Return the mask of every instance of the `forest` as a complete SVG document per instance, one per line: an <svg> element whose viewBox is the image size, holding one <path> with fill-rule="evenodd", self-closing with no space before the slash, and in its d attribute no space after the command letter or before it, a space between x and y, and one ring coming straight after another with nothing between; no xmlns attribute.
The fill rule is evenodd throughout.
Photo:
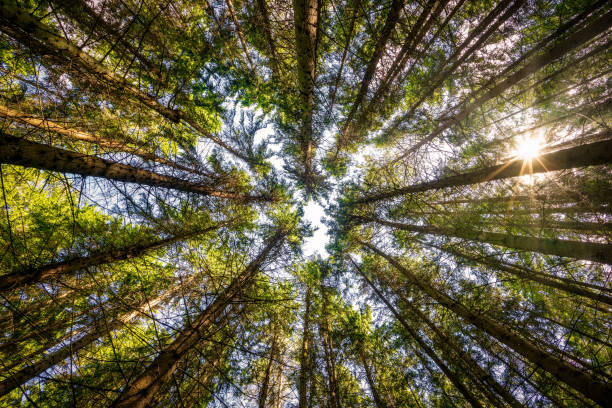
<svg viewBox="0 0 612 408"><path fill-rule="evenodd" d="M0 407L65 407L452 408L611 407L612 393L612 1L601 0L0 0Z"/></svg>

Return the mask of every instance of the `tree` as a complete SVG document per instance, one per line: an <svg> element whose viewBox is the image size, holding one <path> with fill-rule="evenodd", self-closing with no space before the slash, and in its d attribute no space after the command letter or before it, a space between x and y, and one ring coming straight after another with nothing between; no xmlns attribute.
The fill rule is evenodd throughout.
<svg viewBox="0 0 612 408"><path fill-rule="evenodd" d="M235 406L327 408L609 406L612 357L609 337L612 191L611 162L610 2L605 0L526 1L522 0L387 0L224 0L145 2L134 0L0 0L0 405L36 407L206 407Z"/></svg>

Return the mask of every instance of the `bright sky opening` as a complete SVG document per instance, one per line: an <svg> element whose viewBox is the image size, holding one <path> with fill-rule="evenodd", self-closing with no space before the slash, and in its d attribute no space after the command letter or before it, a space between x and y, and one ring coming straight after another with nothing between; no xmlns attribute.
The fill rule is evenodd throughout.
<svg viewBox="0 0 612 408"><path fill-rule="evenodd" d="M304 257L309 257L317 254L326 259L328 255L329 255L325 248L326 245L329 241L328 228L321 222L321 218L325 215L323 207L311 199L304 208L304 219L311 224L312 228L315 230L313 236L305 239L302 249Z"/></svg>

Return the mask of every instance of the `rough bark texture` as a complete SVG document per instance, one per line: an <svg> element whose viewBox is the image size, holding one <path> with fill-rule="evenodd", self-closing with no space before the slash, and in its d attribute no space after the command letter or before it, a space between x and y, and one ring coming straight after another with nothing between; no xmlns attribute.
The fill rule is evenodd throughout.
<svg viewBox="0 0 612 408"><path fill-rule="evenodd" d="M102 82L111 86L113 91L139 101L149 108L157 112L172 122L177 123L183 120L203 135L236 156L246 161L251 160L206 130L184 111L169 108L161 104L158 100L143 92L125 79L118 76L79 48L64 38L54 33L51 29L40 22L21 8L12 0L0 0L0 28L17 40L26 45L39 54L49 57L62 64L68 66L70 71L75 69L93 81Z"/></svg>
<svg viewBox="0 0 612 408"><path fill-rule="evenodd" d="M178 291L185 287L191 280L189 280L153 299L146 301L136 309L121 316L109 323L99 322L87 333L78 339L45 356L39 361L23 368L6 379L0 382L0 397L7 394L21 385L32 379L89 345L99 338L110 332L118 329L140 315L145 314L149 311L178 293Z"/></svg>
<svg viewBox="0 0 612 408"><path fill-rule="evenodd" d="M123 151L142 158L145 160L156 162L180 170L203 175L202 173L151 153L147 153L148 147L135 141L132 141L122 136L125 142L103 138L82 130L68 127L63 124L10 108L0 104L0 115L12 120L37 128L44 131L50 131L58 134L64 136L69 139L91 143L116 151Z"/></svg>
<svg viewBox="0 0 612 408"><path fill-rule="evenodd" d="M498 245L515 249L571 258L587 260L603 263L612 264L612 245L593 242L572 241L560 239L539 238L524 236L517 236L500 233L480 231L472 231L457 228L432 226L421 226L372 218L367 220L398 229L427 234L455 237Z"/></svg>
<svg viewBox="0 0 612 408"><path fill-rule="evenodd" d="M0 276L0 293L5 291L22 287L30 284L42 282L89 267L121 261L139 257L150 251L165 247L179 241L205 233L220 228L228 223L218 223L211 227L199 231L180 234L168 238L155 240L145 243L141 243L121 248L111 248L107 250L93 253L88 256L78 257L74 257L63 261L24 270Z"/></svg>
<svg viewBox="0 0 612 408"><path fill-rule="evenodd" d="M444 177L440 179L409 186L386 192L365 196L354 201L357 203L372 203L378 201L397 197L405 194L421 192L436 189L461 186L514 177L529 174L533 174L581 167L608 164L612 163L612 139L578 146L541 155L535 158L530 162L518 159L497 165L469 171L457 175Z"/></svg>
<svg viewBox="0 0 612 408"><path fill-rule="evenodd" d="M298 399L299 397L298 406L300 408L305 408L308 406L307 385L311 373L310 366L310 325L311 289L308 285L306 289L304 304L305 302L305 308L303 326L302 345L300 355L300 367L298 391Z"/></svg>
<svg viewBox="0 0 612 408"><path fill-rule="evenodd" d="M443 293L419 278L393 258L375 247L367 243L360 243L385 259L406 277L409 283L417 286L438 303L498 340L535 365L543 369L592 400L606 406L612 398L612 387L597 380L589 373L585 372L539 348L486 316L475 313L462 304Z"/></svg>
<svg viewBox="0 0 612 408"><path fill-rule="evenodd" d="M253 277L257 272L272 250L279 246L287 232L279 231L269 240L264 248L259 254L203 312L200 316L175 339L171 344L164 348L142 374L130 383L121 393L111 406L118 407L143 408L147 406L164 383L168 381L177 368L179 363L186 353L196 345L206 330L215 325L232 299L251 282Z"/></svg>
<svg viewBox="0 0 612 408"><path fill-rule="evenodd" d="M319 7L319 0L293 0L297 63L297 74L301 104L300 108L301 116L301 121L298 138L302 157L302 163L304 167L304 185L309 194L313 188L313 160L315 147L313 136L313 125L314 93L316 69Z"/></svg>
<svg viewBox="0 0 612 408"><path fill-rule="evenodd" d="M426 137L412 146L397 159L400 160L434 139L447 129L466 118L480 106L499 95L523 79L536 72L581 45L591 40L609 29L612 24L612 10L608 12L581 30L578 31L566 39L556 44L541 54L536 56L531 59L521 68L511 75L494 86L474 101L468 104L452 117L446 120L441 124L431 133Z"/></svg>
<svg viewBox="0 0 612 408"><path fill-rule="evenodd" d="M125 182L129 182L199 194L214 197L232 199L242 201L267 201L270 197L260 196L250 196L222 190L212 183L208 185L202 184L164 175L89 155L81 154L10 136L0 131L0 162L4 163L36 168L44 170L98 177Z"/></svg>

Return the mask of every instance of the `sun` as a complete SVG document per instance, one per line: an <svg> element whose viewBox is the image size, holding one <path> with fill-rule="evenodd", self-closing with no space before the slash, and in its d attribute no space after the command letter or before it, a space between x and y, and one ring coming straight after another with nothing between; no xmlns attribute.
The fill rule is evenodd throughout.
<svg viewBox="0 0 612 408"><path fill-rule="evenodd" d="M543 146L543 141L541 136L534 136L523 137L518 144L515 151L516 157L525 161L531 161L539 155L541 150Z"/></svg>

